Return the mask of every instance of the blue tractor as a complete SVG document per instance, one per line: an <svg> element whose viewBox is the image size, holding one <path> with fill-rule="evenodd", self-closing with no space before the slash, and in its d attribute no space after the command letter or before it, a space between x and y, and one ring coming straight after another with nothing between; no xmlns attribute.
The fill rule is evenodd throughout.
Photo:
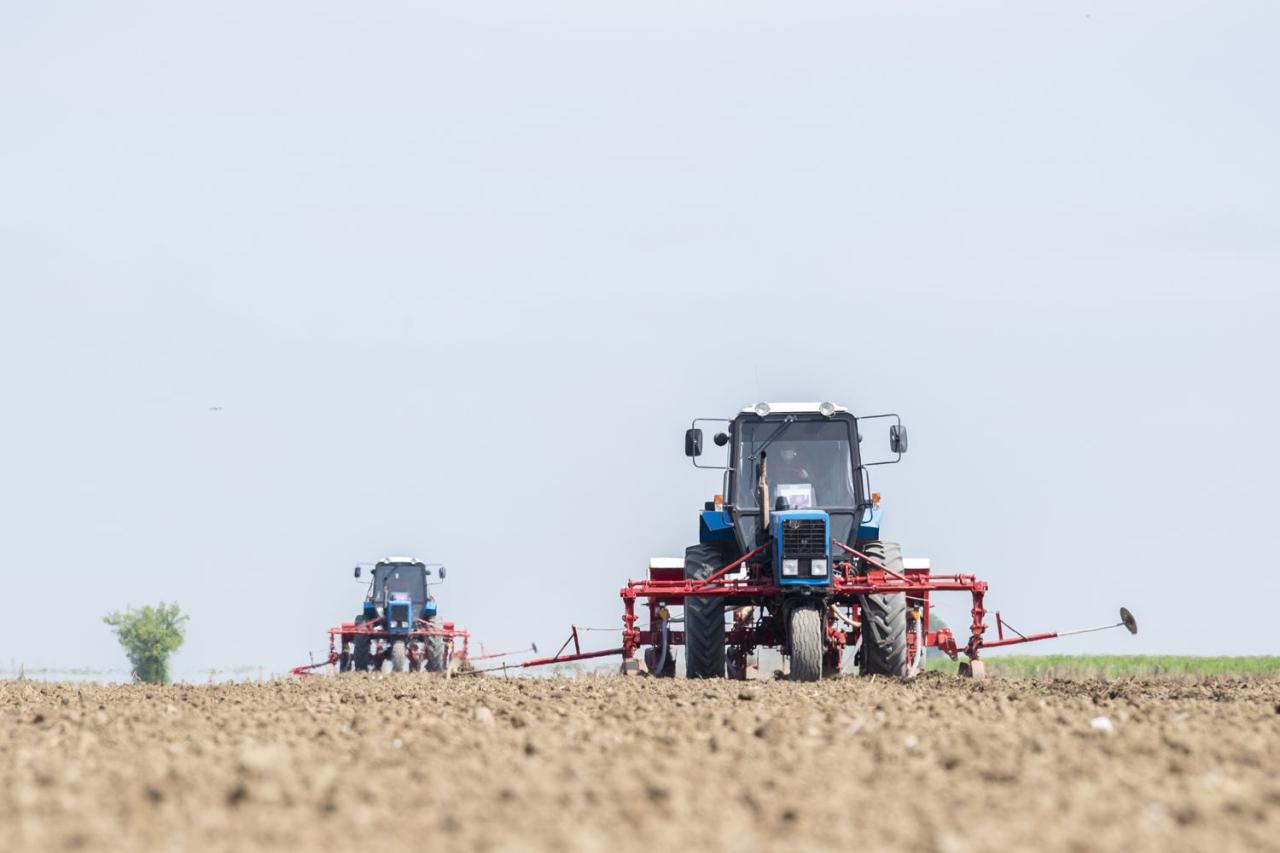
<svg viewBox="0 0 1280 853"><path fill-rule="evenodd" d="M437 672L445 669L447 640L451 639L452 625L442 627L438 624L436 600L429 590L433 568L442 581L447 573L443 566L432 566L410 557L387 557L374 564L362 610L353 622L343 626L339 669L343 671L368 671L401 672L418 671ZM362 566L356 565L353 576L361 578Z"/></svg>
<svg viewBox="0 0 1280 853"><path fill-rule="evenodd" d="M623 672L672 677L676 671L674 648L684 644L689 678L749 677L748 659L758 647L778 648L788 658L792 680L812 681L841 672L848 648L860 674L905 677L921 671L928 648L960 661L959 674L980 679L985 673L982 650L1122 627L1136 634L1133 614L1121 607L1119 623L1083 629L1020 634L985 606L988 583L968 573L934 573L927 559L904 560L898 544L882 539L879 496L870 491L869 468L900 461L908 446L907 431L896 414L855 416L841 406L825 403L757 403L730 419L696 419L685 434L685 452L696 467L722 471L723 489L700 513L698 544L688 547L683 559L652 558L647 579L629 580L619 593L624 606L621 648L582 651L576 626L557 654L524 662L522 667L552 665L621 654ZM968 634L959 638L931 614L933 594L945 592L967 593L971 598ZM887 425L888 453L872 460L863 455L864 431ZM721 464L705 463L702 423L722 423L712 440L723 452ZM986 617L995 616L996 639L986 639ZM683 607L683 618L672 614L671 606Z"/></svg>
<svg viewBox="0 0 1280 853"><path fill-rule="evenodd" d="M862 674L909 675L920 643L912 642L921 604L903 593L877 593L857 576L870 570L902 574L903 561L899 545L881 539L879 498L870 493L868 467L898 461L907 449L907 432L896 415L857 417L841 406L825 403L760 403L744 409L733 419L697 419L685 435L685 452L696 467L723 470L723 495L706 505L700 516L699 543L685 550L683 581L715 581L705 586L723 594L698 596L696 583L687 595L670 597L683 602L687 676L694 678L743 677L749 653L761 645L778 647L789 657L791 678L808 681L840 670L847 638L855 638L855 661ZM860 424L880 419L889 419L889 453L879 462L862 460ZM669 642L657 642L646 654L649 671L660 676L674 674ZM714 436L715 445L726 448L723 464L705 464L702 425L710 422L724 425ZM732 626L726 631L726 608L732 612Z"/></svg>

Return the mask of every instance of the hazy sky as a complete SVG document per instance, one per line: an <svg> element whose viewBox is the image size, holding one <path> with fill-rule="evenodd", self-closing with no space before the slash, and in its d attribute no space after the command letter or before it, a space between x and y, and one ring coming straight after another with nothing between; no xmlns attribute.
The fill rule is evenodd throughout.
<svg viewBox="0 0 1280 853"><path fill-rule="evenodd" d="M1280 652L1272 613L1280 596L1276 377L1280 356L1279 12L1273 3L499 3L190 2L8 3L0 7L0 583L0 657L30 666L124 666L101 614L127 604L176 599L193 616L179 672L249 664L279 671L325 648L324 628L356 613L363 591L349 576L353 563L399 552L449 564L440 608L492 648L558 644L570 625L619 626L618 588L654 555L679 555L696 537L696 509L720 487L716 473L692 470L680 449L692 416L725 416L758 399L832 399L862 413L900 411L912 432L904 464L874 470L889 535L942 570L977 572L992 583L989 601L1023 631L1100 624L1129 604L1144 629L1047 643L1037 650L1255 654ZM940 612L958 622L968 600L949 597Z"/></svg>

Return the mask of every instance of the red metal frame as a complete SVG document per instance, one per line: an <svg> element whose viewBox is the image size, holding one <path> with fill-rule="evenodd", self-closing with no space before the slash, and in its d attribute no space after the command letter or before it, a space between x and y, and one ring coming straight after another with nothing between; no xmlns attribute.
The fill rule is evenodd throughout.
<svg viewBox="0 0 1280 853"><path fill-rule="evenodd" d="M378 617L371 622L358 624L350 622L328 629L329 643L329 654L325 660L295 667L290 672L294 675L309 674L311 670L337 664L341 658L337 641L340 636L342 649L359 635L386 641L424 639L430 637L443 637L453 650L451 656L453 660L465 661L469 659L469 631L457 629L452 621L445 621L439 626L421 619L416 620L414 630L407 632L391 632L382 627L383 617ZM408 651L410 662L417 662L418 656L411 642ZM461 649L457 648L455 642L461 638Z"/></svg>
<svg viewBox="0 0 1280 853"><path fill-rule="evenodd" d="M908 660L921 660L921 646L937 648L955 660L962 652L972 664L978 662L984 649L1056 638L1059 631L1007 637L1003 634L1007 624L997 615L998 639L985 639L987 611L983 602L989 585L972 574L933 574L929 568L909 568L900 573L842 542L833 544L871 568L862 572L852 560L834 564L830 586L822 589L829 608L826 621L828 663L838 665L846 647L857 642L860 622L859 600L867 594L905 594L908 600ZM684 645L684 634L666 625L666 607L692 596L720 597L736 614L725 640L735 663L745 671L746 657L758 646L783 646L785 639L759 621L749 620L750 609L762 603L779 601L792 591L775 583L767 564L750 561L764 551L763 545L706 578L688 580L668 569L652 569L646 580L630 580L620 591L624 606L621 648L582 652L576 626L557 654L520 663L523 668L622 655L624 672L638 670L637 654L643 646L659 644L664 628L668 645ZM969 636L962 647L948 628L930 629L931 595L940 592L967 592L971 597ZM637 602L648 608L649 628L638 628ZM746 565L745 577L734 577L738 570ZM976 665L969 672L981 673ZM574 652L565 654L571 643ZM845 621L848 631L837 623Z"/></svg>

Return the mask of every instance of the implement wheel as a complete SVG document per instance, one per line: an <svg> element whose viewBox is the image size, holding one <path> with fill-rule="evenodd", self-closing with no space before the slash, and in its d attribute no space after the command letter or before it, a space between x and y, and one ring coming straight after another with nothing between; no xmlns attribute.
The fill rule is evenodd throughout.
<svg viewBox="0 0 1280 853"><path fill-rule="evenodd" d="M686 674L687 678L723 678L725 674L725 630L723 597L687 597L684 601ZM700 544L686 548L684 579L705 579L727 564L720 548L713 545Z"/></svg>
<svg viewBox="0 0 1280 853"><path fill-rule="evenodd" d="M902 593L865 595L861 597L862 627L860 658L860 672L864 675L879 675L904 677L909 674L906 595ZM865 544L861 551L893 571L901 574L903 570L901 548L896 542L873 541ZM866 569L876 568L866 563Z"/></svg>
<svg viewBox="0 0 1280 853"><path fill-rule="evenodd" d="M672 649L668 647L663 665L658 666L657 658L661 650L657 646L646 647L643 654L645 666L651 676L659 678L672 678L675 674L675 658Z"/></svg>
<svg viewBox="0 0 1280 853"><path fill-rule="evenodd" d="M824 635L822 613L817 607L801 606L791 610L788 616L788 642L790 653L790 679L794 681L817 681L821 678L824 646Z"/></svg>

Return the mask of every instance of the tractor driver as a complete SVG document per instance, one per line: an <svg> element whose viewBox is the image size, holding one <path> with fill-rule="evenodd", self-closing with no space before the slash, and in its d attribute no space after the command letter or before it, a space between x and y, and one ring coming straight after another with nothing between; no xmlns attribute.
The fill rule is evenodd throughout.
<svg viewBox="0 0 1280 853"><path fill-rule="evenodd" d="M798 447L794 445L784 445L769 456L769 478L774 494L786 500L789 508L805 508L817 506L817 497L813 474L806 465Z"/></svg>

